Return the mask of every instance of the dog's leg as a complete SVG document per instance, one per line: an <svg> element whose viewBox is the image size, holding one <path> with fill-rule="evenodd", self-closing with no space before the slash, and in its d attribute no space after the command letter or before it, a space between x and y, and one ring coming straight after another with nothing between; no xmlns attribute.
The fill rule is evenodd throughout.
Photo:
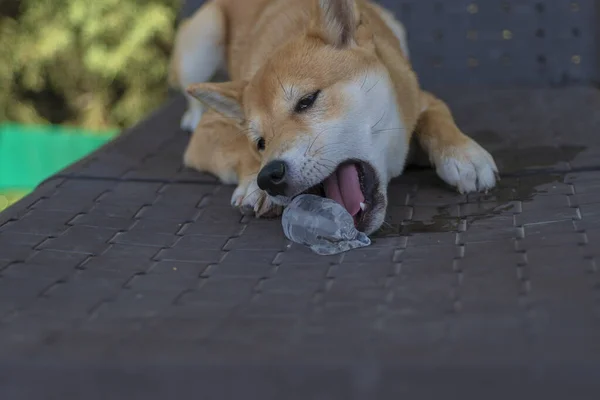
<svg viewBox="0 0 600 400"><path fill-rule="evenodd" d="M459 192L464 193L489 190L495 186L498 171L492 156L474 140L467 136L457 127L449 109L444 102L427 92L423 92L423 111L419 118L415 132L416 138L434 166L440 178L450 185L456 187Z"/></svg>
<svg viewBox="0 0 600 400"><path fill-rule="evenodd" d="M253 156L248 146L246 146L247 151L243 153L239 153L236 171L239 183L231 199L232 206L239 208L243 214L253 214L258 217L265 217L267 218L279 216L283 212L283 208L273 203L264 191L259 188L257 182L257 177L260 166L259 158Z"/></svg>
<svg viewBox="0 0 600 400"><path fill-rule="evenodd" d="M171 85L184 92L189 107L181 119L181 128L188 131L193 131L198 124L203 113L203 104L184 91L191 84L209 81L224 63L225 59L225 48L226 22L224 13L219 5L215 2L211 1L202 6L190 19L181 24L176 36L173 54L170 67L170 77Z"/></svg>
<svg viewBox="0 0 600 400"><path fill-rule="evenodd" d="M231 205L245 213L252 213L258 217L268 217L280 215L283 210L271 202L266 193L258 188L256 181L257 174L260 167L260 158L257 154L253 154L251 146L246 136L240 132L241 128L230 119L222 116L210 108L205 114L195 129L185 150L183 160L185 166L201 172L207 172L217 177L222 183L230 185L237 184L231 199Z"/></svg>
<svg viewBox="0 0 600 400"><path fill-rule="evenodd" d="M232 201L232 205L239 208L244 214L248 213L260 217L270 218L280 216L284 208L273 203L263 190L258 187L256 179L257 174L253 173L240 180L240 183L233 194Z"/></svg>

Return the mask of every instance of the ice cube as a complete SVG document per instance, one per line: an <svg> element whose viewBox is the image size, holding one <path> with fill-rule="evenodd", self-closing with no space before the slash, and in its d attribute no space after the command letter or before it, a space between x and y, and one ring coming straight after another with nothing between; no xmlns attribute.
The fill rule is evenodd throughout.
<svg viewBox="0 0 600 400"><path fill-rule="evenodd" d="M357 230L354 224L354 219L341 204L333 200L314 195L304 194L294 198L284 211L282 217L282 223L284 234L290 241L308 246L311 250L320 255L332 255L358 248L369 246L371 242L366 234Z"/></svg>

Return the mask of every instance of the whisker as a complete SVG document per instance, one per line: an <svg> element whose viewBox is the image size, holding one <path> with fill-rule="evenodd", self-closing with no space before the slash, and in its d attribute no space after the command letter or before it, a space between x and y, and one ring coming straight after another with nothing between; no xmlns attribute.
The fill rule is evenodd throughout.
<svg viewBox="0 0 600 400"><path fill-rule="evenodd" d="M316 166L320 168L317 168L318 172L324 176L323 180L325 179L335 171L336 164L324 165L326 164L320 163L315 163L315 167Z"/></svg>
<svg viewBox="0 0 600 400"><path fill-rule="evenodd" d="M379 125L386 115L386 111L384 111L381 117L377 122L376 124L371 127L371 131L372 130L378 125Z"/></svg>
<svg viewBox="0 0 600 400"><path fill-rule="evenodd" d="M379 83L381 79L382 78L378 79L372 87L365 92L368 93L376 87Z"/></svg>
<svg viewBox="0 0 600 400"><path fill-rule="evenodd" d="M257 189L246 195L244 197L243 201L244 201L249 197L260 191L262 189L259 189L261 188ZM256 206L254 205L258 204L258 199L257 202L252 206Z"/></svg>
<svg viewBox="0 0 600 400"><path fill-rule="evenodd" d="M368 77L368 71L365 71L365 73L362 84L361 84L360 88L363 89Z"/></svg>
<svg viewBox="0 0 600 400"><path fill-rule="evenodd" d="M313 163L316 165L327 167L336 166L337 164L337 163L331 160L327 159L321 159L317 160Z"/></svg>
<svg viewBox="0 0 600 400"><path fill-rule="evenodd" d="M312 147L316 142L317 140L323 133L328 132L336 128L326 128L322 130L315 136L310 145L305 152L304 156L305 156L311 151Z"/></svg>
<svg viewBox="0 0 600 400"><path fill-rule="evenodd" d="M339 148L336 147L337 143L332 143L326 146L323 146L319 149L313 153L313 157L320 157L328 155L339 151Z"/></svg>
<svg viewBox="0 0 600 400"><path fill-rule="evenodd" d="M320 147L316 149L313 153L315 155L319 154L322 150L327 148L327 150L336 150L337 148L333 146L337 146L340 145L344 146L348 143L343 142L339 141L341 142L336 142L326 143Z"/></svg>
<svg viewBox="0 0 600 400"><path fill-rule="evenodd" d="M287 101L291 99L291 97L290 93L287 92L278 74L276 70L275 72L275 68L273 68L275 74L281 88L286 97Z"/></svg>
<svg viewBox="0 0 600 400"><path fill-rule="evenodd" d="M396 227L390 223L384 220L382 223L382 227L384 227L384 226L388 228L394 229Z"/></svg>
<svg viewBox="0 0 600 400"><path fill-rule="evenodd" d="M405 131L406 129L402 127L399 127L397 128L384 129L373 131L372 134L373 134L390 131Z"/></svg>
<svg viewBox="0 0 600 400"><path fill-rule="evenodd" d="M323 167L329 169L333 168L337 166L337 163L331 160L327 159L321 159L314 161L314 163L315 165ZM329 164L324 164L327 163Z"/></svg>

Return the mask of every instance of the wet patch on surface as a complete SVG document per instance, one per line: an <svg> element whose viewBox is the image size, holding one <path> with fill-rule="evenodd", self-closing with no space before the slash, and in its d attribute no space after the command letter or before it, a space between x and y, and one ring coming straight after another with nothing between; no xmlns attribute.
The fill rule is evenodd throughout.
<svg viewBox="0 0 600 400"><path fill-rule="evenodd" d="M499 216L510 216L519 212L519 204L523 202L531 202L538 196L545 196L557 194L570 194L571 188L564 180L571 170L571 162L587 148L579 145L537 146L520 149L508 147L500 135L492 131L481 131L472 135L493 153L501 173L501 179L495 188L487 193L473 193L465 196L455 192L441 181L432 169L419 166L409 166L404 175L392 183L389 191L390 207L383 227L373 235L373 239L395 236L407 236L424 233L463 232L479 221ZM404 206L397 206L398 201L391 201L392 197L396 199L405 198Z"/></svg>

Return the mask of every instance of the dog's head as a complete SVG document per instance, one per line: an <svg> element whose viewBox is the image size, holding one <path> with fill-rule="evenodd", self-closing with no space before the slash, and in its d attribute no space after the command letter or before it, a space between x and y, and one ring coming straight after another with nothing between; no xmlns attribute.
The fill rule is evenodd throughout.
<svg viewBox="0 0 600 400"><path fill-rule="evenodd" d="M387 185L392 176L401 172L408 149L408 138L401 105L412 101L399 99L390 75L378 56L372 34L363 24L354 0L318 0L318 6L310 28L301 36L294 38L278 49L248 82L204 83L192 85L188 92L224 115L243 124L248 136L262 155L262 165L257 179L258 185L278 204L285 205L295 196L307 192L329 197L341 203L354 217L357 228L370 234L382 225L387 204ZM408 77L406 93L416 93L416 78Z"/></svg>

